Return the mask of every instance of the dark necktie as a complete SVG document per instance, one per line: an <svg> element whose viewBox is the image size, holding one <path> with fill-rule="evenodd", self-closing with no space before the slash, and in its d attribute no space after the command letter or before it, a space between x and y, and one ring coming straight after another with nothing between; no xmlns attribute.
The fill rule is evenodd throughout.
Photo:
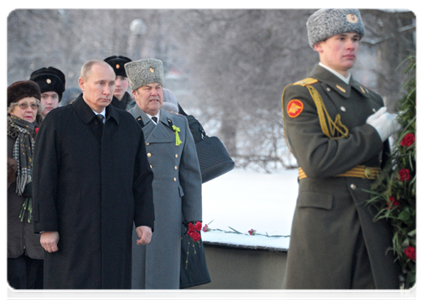
<svg viewBox="0 0 423 300"><path fill-rule="evenodd" d="M103 123L104 117L102 114L98 114L96 115L99 120L99 121L101 124L101 125L105 124Z"/></svg>
<svg viewBox="0 0 423 300"><path fill-rule="evenodd" d="M150 118L157 124L157 120L158 122L157 118L158 117L154 117Z"/></svg>

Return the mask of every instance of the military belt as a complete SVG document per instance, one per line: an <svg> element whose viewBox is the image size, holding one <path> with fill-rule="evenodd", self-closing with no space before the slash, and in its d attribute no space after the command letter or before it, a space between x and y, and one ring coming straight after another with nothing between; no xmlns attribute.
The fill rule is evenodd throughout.
<svg viewBox="0 0 423 300"><path fill-rule="evenodd" d="M344 173L337 175L333 176L336 177L354 177L372 180L375 180L381 171L381 167L368 167L363 165L359 165ZM299 178L300 180L306 178L307 178L307 176L301 167L299 167Z"/></svg>

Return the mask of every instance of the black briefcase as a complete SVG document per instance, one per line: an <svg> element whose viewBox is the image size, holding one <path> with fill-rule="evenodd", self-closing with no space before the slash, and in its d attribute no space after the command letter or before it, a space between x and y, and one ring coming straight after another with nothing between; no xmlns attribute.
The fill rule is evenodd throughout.
<svg viewBox="0 0 423 300"><path fill-rule="evenodd" d="M187 118L191 132L194 138L202 177L202 183L206 182L222 175L234 169L235 164L229 155L225 147L218 137L207 137L205 130L196 118L191 115L187 115L179 104L179 112Z"/></svg>

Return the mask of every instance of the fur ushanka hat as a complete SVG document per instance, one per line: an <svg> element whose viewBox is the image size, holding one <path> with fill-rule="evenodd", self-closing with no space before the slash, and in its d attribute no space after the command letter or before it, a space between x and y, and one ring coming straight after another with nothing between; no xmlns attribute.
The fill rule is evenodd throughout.
<svg viewBox="0 0 423 300"><path fill-rule="evenodd" d="M40 87L41 93L48 92L52 91L57 93L59 97L59 102L61 101L63 92L65 91L65 75L60 70L50 66L50 67L46 68L44 67L34 71L30 76L30 80L35 81Z"/></svg>
<svg viewBox="0 0 423 300"><path fill-rule="evenodd" d="M314 45L320 41L324 41L329 38L336 35L349 32L353 32L359 34L361 39L365 33L364 25L360 13L358 9L320 9L312 14L307 21L308 38L310 47L314 49Z"/></svg>
<svg viewBox="0 0 423 300"><path fill-rule="evenodd" d="M22 99L28 97L34 97L39 100L40 100L41 97L41 93L39 85L33 81L29 80L25 81L18 81L14 83L11 84L7 89L7 106L9 107L11 103L17 102Z"/></svg>
<svg viewBox="0 0 423 300"><path fill-rule="evenodd" d="M164 77L164 69L162 61L157 59L148 58L130 62L125 64L125 68L132 91L136 90L140 87L150 83L160 83L163 87Z"/></svg>

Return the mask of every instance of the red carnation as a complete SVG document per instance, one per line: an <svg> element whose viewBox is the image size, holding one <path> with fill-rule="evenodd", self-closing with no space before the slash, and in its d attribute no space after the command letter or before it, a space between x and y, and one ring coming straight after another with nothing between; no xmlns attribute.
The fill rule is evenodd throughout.
<svg viewBox="0 0 423 300"><path fill-rule="evenodd" d="M37 133L39 129L37 126L35 129L35 133Z"/></svg>
<svg viewBox="0 0 423 300"><path fill-rule="evenodd" d="M414 247L410 246L408 246L404 251L405 255L410 259L415 261L416 259L416 249Z"/></svg>
<svg viewBox="0 0 423 300"><path fill-rule="evenodd" d="M415 135L413 133L409 133L405 135L400 144L401 146L410 147L415 141Z"/></svg>
<svg viewBox="0 0 423 300"><path fill-rule="evenodd" d="M391 206L395 208L396 207L400 208L401 207L400 202L394 197L393 196L389 197L389 200L387 201L388 207L392 207Z"/></svg>
<svg viewBox="0 0 423 300"><path fill-rule="evenodd" d="M399 180L402 181L407 181L411 179L411 177L408 169L401 169L399 172Z"/></svg>
<svg viewBox="0 0 423 300"><path fill-rule="evenodd" d="M198 231L200 231L202 228L202 223L200 222L196 222L195 226L194 224L194 229Z"/></svg>
<svg viewBox="0 0 423 300"><path fill-rule="evenodd" d="M202 230L205 232L211 231L212 230L208 227L207 223L206 226L205 224Z"/></svg>
<svg viewBox="0 0 423 300"><path fill-rule="evenodd" d="M200 222L196 222L196 224L195 225L191 223L188 224L188 232L199 231L202 229L202 223Z"/></svg>
<svg viewBox="0 0 423 300"><path fill-rule="evenodd" d="M200 241L198 240L201 240L201 236L200 233L195 231L196 232L192 232L188 235L193 239L194 242Z"/></svg>

